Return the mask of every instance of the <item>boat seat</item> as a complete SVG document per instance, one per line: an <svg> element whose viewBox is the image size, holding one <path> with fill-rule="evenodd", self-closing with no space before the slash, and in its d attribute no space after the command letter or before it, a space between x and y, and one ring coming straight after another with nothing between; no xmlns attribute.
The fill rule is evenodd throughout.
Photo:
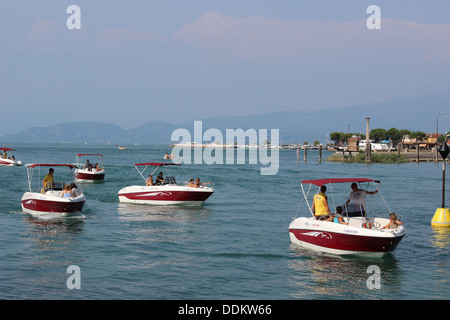
<svg viewBox="0 0 450 320"><path fill-rule="evenodd" d="M61 197L61 193L60 191L52 190L47 190L45 193L45 195L50 196L57 197Z"/></svg>
<svg viewBox="0 0 450 320"><path fill-rule="evenodd" d="M349 226L358 227L362 227L362 224L366 222L366 219L361 217L351 217L353 218L349 218L349 222L348 220Z"/></svg>

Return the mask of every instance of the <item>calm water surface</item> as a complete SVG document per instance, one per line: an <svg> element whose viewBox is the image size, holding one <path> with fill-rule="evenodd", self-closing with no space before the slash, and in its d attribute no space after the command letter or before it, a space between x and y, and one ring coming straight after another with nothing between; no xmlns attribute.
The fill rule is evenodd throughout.
<svg viewBox="0 0 450 320"><path fill-rule="evenodd" d="M61 219L50 216L36 218L21 211L20 200L27 187L26 169L22 167L0 167L1 184L0 189L0 299L258 299L292 300L297 299L448 299L450 273L449 258L450 229L433 229L429 222L441 202L442 164L427 163L387 164L347 164L323 161L318 163L318 152L310 151L307 162L297 162L295 151L280 150L280 168L277 175L261 176L259 165L186 165L177 177L196 178L213 182L216 191L203 206L195 208L167 207L119 204L117 191L128 184L144 183L133 168L134 163L160 160L169 147L153 146L131 146L125 151L112 146L63 144L14 144L15 156L24 163L42 162L75 163L75 153L103 153L106 172L105 183L82 186L87 199L82 217ZM326 177L367 177L381 180L381 191L391 209L401 215L408 232L395 252L382 258L345 258L317 253L290 244L288 228L293 217L304 212L306 206L301 204L300 180ZM78 265L81 271L81 289L68 290L66 283L69 276L66 272L69 265ZM374 264L381 269L381 289L369 290L366 283L370 275L366 270ZM55 169L56 181L69 169Z"/></svg>

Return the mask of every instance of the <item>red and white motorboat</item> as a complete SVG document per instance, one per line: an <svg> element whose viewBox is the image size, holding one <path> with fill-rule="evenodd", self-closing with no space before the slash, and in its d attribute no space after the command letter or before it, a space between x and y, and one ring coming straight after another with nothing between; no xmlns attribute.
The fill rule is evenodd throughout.
<svg viewBox="0 0 450 320"><path fill-rule="evenodd" d="M69 197L63 197L63 189L66 183L62 181L55 181L52 183L48 183L46 187L42 189L40 177L38 173L38 183L37 187L32 188L32 180L35 168L48 167L46 168L67 167L73 170L76 166L69 164L53 164L41 163L39 164L31 164L27 165L28 187L28 191L24 193L21 200L22 210L27 213L37 215L52 213L57 213L65 216L76 213L81 213L83 207L86 199L79 186L75 186L77 190L73 190L73 196ZM61 174L57 173L58 177Z"/></svg>
<svg viewBox="0 0 450 320"><path fill-rule="evenodd" d="M0 157L0 165L7 166L21 166L21 161L17 160L16 160L14 156L9 156L8 157L7 152L11 151L15 151L15 149L3 147L0 147L0 150L4 152L3 153Z"/></svg>
<svg viewBox="0 0 450 320"><path fill-rule="evenodd" d="M76 154L76 163L77 167L74 172L75 181L80 182L103 182L105 177L105 171L103 165L103 154ZM94 157L97 161L91 163L87 157ZM86 162L83 164L85 158Z"/></svg>
<svg viewBox="0 0 450 320"><path fill-rule="evenodd" d="M214 190L212 187L206 187L202 186L198 187L188 187L186 183L182 184L177 184L174 176L169 175L164 178L164 183L155 185L136 185L125 187L118 192L119 202L127 203L161 205L200 205L205 201L213 194ZM144 172L148 166L156 167L151 174L152 176L160 167L177 166L181 164L169 163L148 162L150 163L138 163L134 165L136 169L145 182L147 180L144 176ZM142 171L139 169L143 167Z"/></svg>
<svg viewBox="0 0 450 320"><path fill-rule="evenodd" d="M386 211L383 206L369 207L372 212L373 218L368 217L369 206L362 207L357 207L352 204L348 205L344 204L340 205L343 209L342 215L346 224L337 223L330 221L324 221L316 220L312 211L312 205L308 201L308 197L313 198L315 191L310 196L311 186L318 186L319 188L323 185L342 184L346 185L346 191L350 190L348 183L367 183L367 188L369 184L375 185L376 189L379 191L377 184L380 181L364 178L347 178L345 179L332 179L304 180L301 184L303 195L310 211L311 217L303 217L295 218L291 223L289 227L290 239L292 243L306 248L329 253L341 255L365 255L382 256L388 252L394 251L406 233L405 228L401 225L394 229L382 229L390 222L389 218L382 218L381 215L389 215L391 212L380 192L378 192L385 205ZM335 209L333 194L331 187L327 187L328 201L331 212ZM348 192L343 202L347 200ZM345 195L341 191L341 196Z"/></svg>

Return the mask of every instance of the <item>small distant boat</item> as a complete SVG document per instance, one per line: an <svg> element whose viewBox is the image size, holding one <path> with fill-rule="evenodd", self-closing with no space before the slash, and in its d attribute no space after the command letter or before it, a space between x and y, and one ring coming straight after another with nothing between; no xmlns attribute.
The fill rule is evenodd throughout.
<svg viewBox="0 0 450 320"><path fill-rule="evenodd" d="M3 151L3 155L0 158L0 165L7 166L20 166L22 165L21 161L17 160L16 160L14 156L9 156L8 157L7 152L12 151L16 151L15 149L3 147L0 147L0 150Z"/></svg>
<svg viewBox="0 0 450 320"><path fill-rule="evenodd" d="M122 146L117 147L121 150L125 150L128 148L124 146Z"/></svg>
<svg viewBox="0 0 450 320"><path fill-rule="evenodd" d="M74 177L77 182L103 182L105 177L105 170L103 164L103 154L76 154L76 165L77 167L74 172ZM94 158L97 161L90 162L86 157ZM86 159L86 163L84 165L84 159Z"/></svg>
<svg viewBox="0 0 450 320"><path fill-rule="evenodd" d="M303 194L311 215L311 217L300 217L293 220L289 227L289 231L291 242L297 245L314 250L340 255L361 255L382 256L388 252L394 251L406 233L405 228L401 225L394 229L383 229L383 227L389 223L389 218L382 218L381 215L392 213L383 198L386 209L380 206L375 208L379 217L368 217L365 208L357 208L353 204L347 205L341 205L345 224L316 220L312 211L312 207L308 202L308 196L312 186L319 186L338 183L361 183L366 182L376 185L379 181L366 178L345 178L343 179L329 179L307 180L302 181L301 186ZM331 188L327 188L330 192L329 202L330 210L334 211L330 202L330 198L334 201ZM372 214L375 216L375 210Z"/></svg>
<svg viewBox="0 0 450 320"><path fill-rule="evenodd" d="M175 176L166 176L164 179L164 183L151 186L146 186L145 183L146 179L144 176L144 172L148 166L155 167L152 174L161 167L175 166L179 166L182 164L154 162L150 162L148 163L138 163L134 166L144 180L144 185L135 185L122 188L118 193L119 201L125 203L160 205L200 205L205 201L213 194L214 190L212 187L189 187L185 184L179 185L176 181ZM141 168L144 167L142 171L138 168Z"/></svg>
<svg viewBox="0 0 450 320"><path fill-rule="evenodd" d="M86 199L80 187L76 186L77 190L77 194L72 197L62 197L64 186L67 184L63 181L54 181L53 183L49 183L42 189L41 182L38 177L38 186L34 188L32 186L32 179L35 168L46 167L69 167L71 170L77 167L71 164L57 164L39 163L37 164L31 164L27 165L28 187L28 191L23 194L21 201L22 211L34 215L39 215L51 213L57 213L65 216L76 213L81 213L83 207Z"/></svg>

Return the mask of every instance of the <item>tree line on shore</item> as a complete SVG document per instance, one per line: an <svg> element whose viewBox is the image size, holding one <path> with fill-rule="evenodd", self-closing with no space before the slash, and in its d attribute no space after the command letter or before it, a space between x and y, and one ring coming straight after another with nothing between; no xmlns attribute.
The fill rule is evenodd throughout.
<svg viewBox="0 0 450 320"><path fill-rule="evenodd" d="M386 140L391 141L395 145L402 141L403 137L407 135L412 139L422 140L426 137L426 133L419 131L412 131L405 129L400 130L396 128L392 128L387 130L380 128L372 129L369 133L369 139L375 142L380 142ZM349 137L357 136L365 139L365 134L357 133L332 132L330 135L330 139L337 145L344 142L347 142ZM446 135L450 134L450 132L445 134L438 137L438 142L442 143Z"/></svg>

